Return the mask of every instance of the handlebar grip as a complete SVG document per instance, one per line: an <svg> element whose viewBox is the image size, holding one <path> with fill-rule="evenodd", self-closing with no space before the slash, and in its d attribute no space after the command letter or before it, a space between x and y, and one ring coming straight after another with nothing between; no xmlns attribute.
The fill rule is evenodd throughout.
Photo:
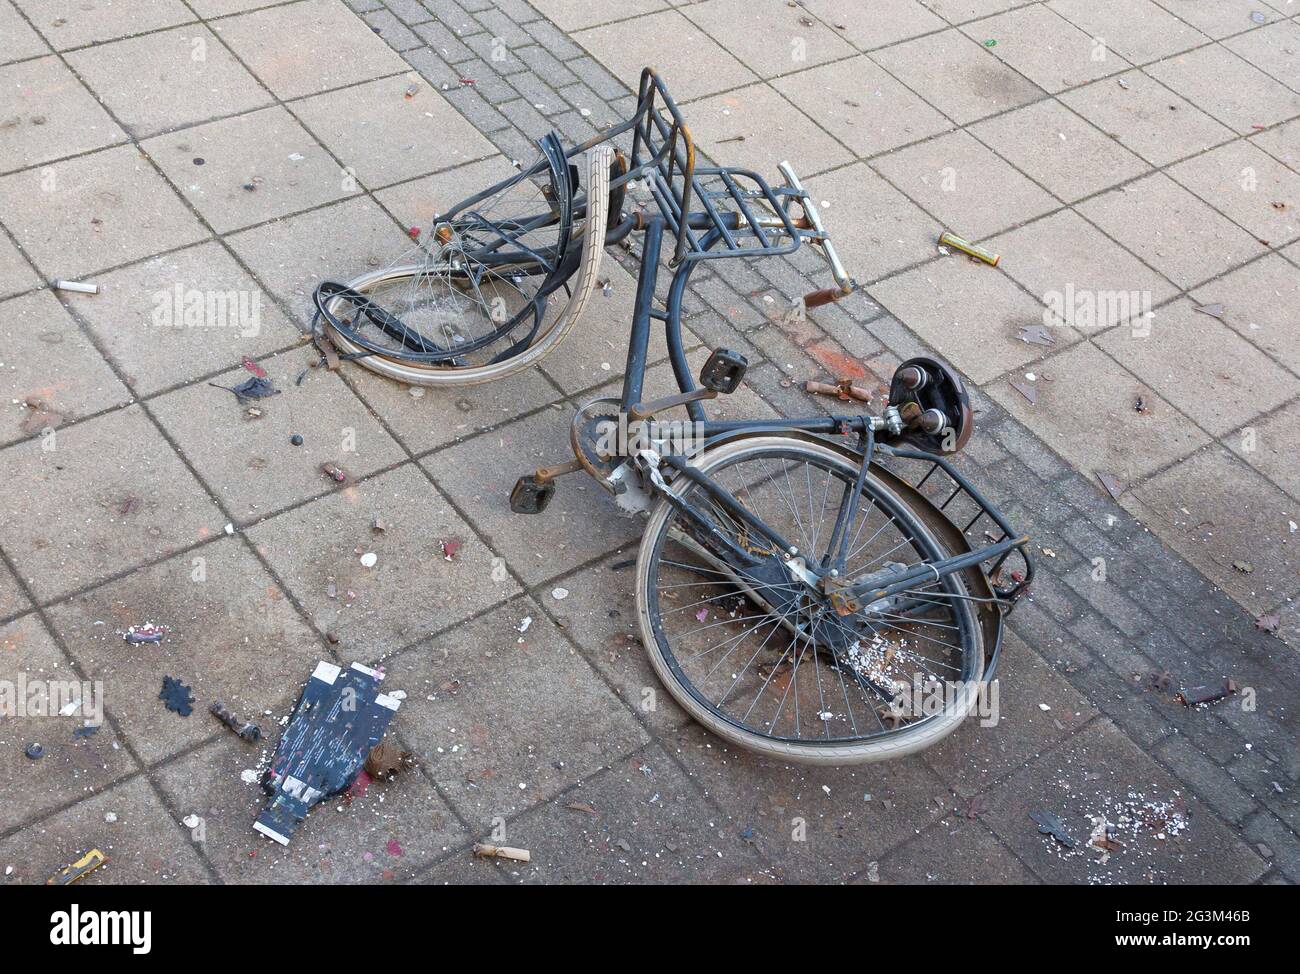
<svg viewBox="0 0 1300 974"><path fill-rule="evenodd" d="M839 300L846 295L840 288L827 288L810 293L804 296L803 301L805 309L812 309L832 303Z"/></svg>

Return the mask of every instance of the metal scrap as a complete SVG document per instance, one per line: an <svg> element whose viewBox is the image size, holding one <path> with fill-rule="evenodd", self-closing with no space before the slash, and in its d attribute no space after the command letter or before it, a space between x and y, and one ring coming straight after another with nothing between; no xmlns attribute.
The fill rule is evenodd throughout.
<svg viewBox="0 0 1300 974"><path fill-rule="evenodd" d="M1185 706L1191 707L1211 703L1225 698L1236 691L1235 682L1230 678L1225 678L1221 684L1204 685L1185 689L1176 696Z"/></svg>
<svg viewBox="0 0 1300 974"><path fill-rule="evenodd" d="M240 720L222 701L217 700L210 706L210 712L222 723L243 740L256 743L261 737L261 729L252 722Z"/></svg>
<svg viewBox="0 0 1300 974"><path fill-rule="evenodd" d="M1053 813L1043 810L1034 810L1029 813L1029 817L1037 826L1040 833L1050 836L1067 848L1074 848L1077 844L1077 840L1069 834L1060 818Z"/></svg>
<svg viewBox="0 0 1300 974"><path fill-rule="evenodd" d="M872 398L870 391L854 384L851 378L837 379L834 385L810 380L804 383L805 392L834 396L843 401L855 400L863 402L870 402Z"/></svg>
<svg viewBox="0 0 1300 974"><path fill-rule="evenodd" d="M69 865L64 867L46 881L46 885L68 885L77 881L101 866L107 861L107 857L97 848L92 848L90 851Z"/></svg>

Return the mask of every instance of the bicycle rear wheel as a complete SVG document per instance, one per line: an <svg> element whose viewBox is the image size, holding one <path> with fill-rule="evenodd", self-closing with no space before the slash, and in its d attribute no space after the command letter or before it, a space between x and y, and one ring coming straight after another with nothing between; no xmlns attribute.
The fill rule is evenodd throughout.
<svg viewBox="0 0 1300 974"><path fill-rule="evenodd" d="M585 198L573 200L574 185L562 151L552 145L551 165L532 175L524 173L454 208L422 234L420 244L389 266L344 283L325 282L316 289L317 321L342 354L377 372L406 383L433 386L466 385L495 380L529 367L560 344L576 322L593 288L603 250L607 216L605 206L586 207L585 199L605 200L608 196L610 148L601 146L589 152ZM557 310L549 298L562 287L568 288L568 302Z"/></svg>
<svg viewBox="0 0 1300 974"><path fill-rule="evenodd" d="M712 732L745 748L793 762L848 765L896 757L927 747L955 729L977 702L984 661L983 636L961 577L949 574L848 616L838 616L827 600L794 579L774 595L694 540L683 516L664 500L650 516L638 557L637 601L643 642L655 672L678 703ZM829 446L772 435L742 440L706 453L696 467L733 494L752 513L798 547L813 568L828 544L841 498L852 498L859 466ZM843 578L938 561L949 554L908 506L869 471L857 507ZM777 557L696 485L672 487L682 499L708 512L723 535L755 555Z"/></svg>

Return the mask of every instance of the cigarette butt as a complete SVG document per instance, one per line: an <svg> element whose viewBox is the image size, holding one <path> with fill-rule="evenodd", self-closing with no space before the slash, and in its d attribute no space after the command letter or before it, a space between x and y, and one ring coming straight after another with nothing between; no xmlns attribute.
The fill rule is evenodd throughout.
<svg viewBox="0 0 1300 974"><path fill-rule="evenodd" d="M57 279L52 282L53 289L89 294L96 294L100 291L97 284Z"/></svg>
<svg viewBox="0 0 1300 974"><path fill-rule="evenodd" d="M947 246L967 254L993 266L998 266L1000 259L1000 255L996 255L949 232L944 232L939 239L939 245Z"/></svg>
<svg viewBox="0 0 1300 974"><path fill-rule="evenodd" d="M531 857L529 850L516 848L495 846L486 844L476 843L473 847L474 854L483 857L494 857L523 862L531 862Z"/></svg>

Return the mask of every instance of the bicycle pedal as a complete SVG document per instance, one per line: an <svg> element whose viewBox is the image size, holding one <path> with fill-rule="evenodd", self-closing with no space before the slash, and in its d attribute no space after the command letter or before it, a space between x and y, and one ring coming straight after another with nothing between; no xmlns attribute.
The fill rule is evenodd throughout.
<svg viewBox="0 0 1300 974"><path fill-rule="evenodd" d="M544 512L555 492L555 482L539 483L533 474L519 477L510 494L510 508L513 513L522 514L539 514Z"/></svg>
<svg viewBox="0 0 1300 974"><path fill-rule="evenodd" d="M744 355L729 349L721 348L713 351L701 369L699 377L700 384L706 389L721 394L730 394L738 388L747 370L748 362Z"/></svg>

